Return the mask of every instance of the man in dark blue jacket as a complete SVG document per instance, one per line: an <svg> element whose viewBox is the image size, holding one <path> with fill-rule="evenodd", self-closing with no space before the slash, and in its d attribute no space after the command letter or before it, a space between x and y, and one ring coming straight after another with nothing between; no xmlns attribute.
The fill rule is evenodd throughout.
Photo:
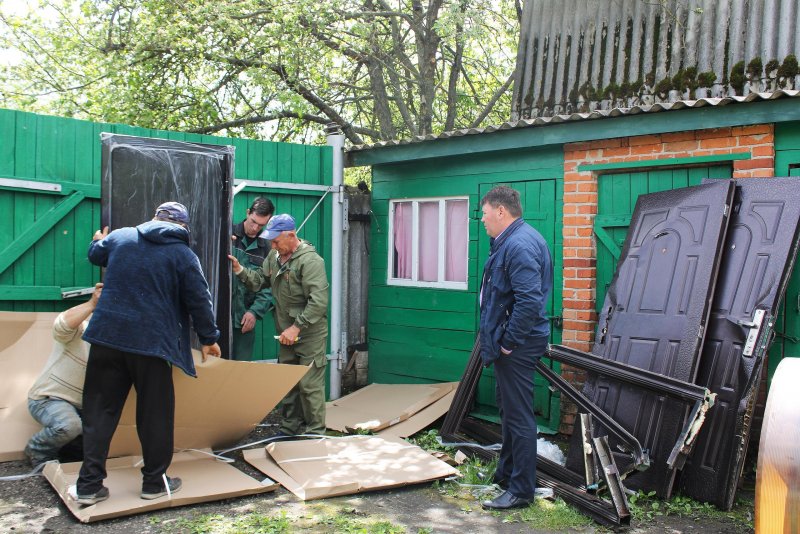
<svg viewBox="0 0 800 534"><path fill-rule="evenodd" d="M167 202L158 207L153 220L134 227L121 228L109 234L107 228L96 232L88 251L89 261L105 268L104 288L83 338L91 344L87 366L83 397L84 459L77 483L75 497L78 503L89 505L108 499L110 491L102 485L106 475L105 464L110 444L131 386L137 391L136 423L144 460L141 498L153 499L178 491L182 485L180 479L165 476L173 455L175 401L171 366L177 366L190 376L196 376L190 345L190 323L196 332L202 345L203 362L209 355L220 356L220 349L216 342L220 334L216 325L210 293L197 256L189 247L188 212L181 203Z"/></svg>
<svg viewBox="0 0 800 534"><path fill-rule="evenodd" d="M536 484L537 427L533 410L534 372L536 364L547 348L550 330L546 307L552 290L553 278L551 256L544 238L522 219L519 193L509 187L499 186L489 191L481 201L482 221L491 240L490 253L485 265L480 292L480 339L482 360L487 367L493 364L496 383L496 399L501 419L503 443L494 480L506 491L497 498L482 503L485 508L506 509L526 506L533 500Z"/></svg>

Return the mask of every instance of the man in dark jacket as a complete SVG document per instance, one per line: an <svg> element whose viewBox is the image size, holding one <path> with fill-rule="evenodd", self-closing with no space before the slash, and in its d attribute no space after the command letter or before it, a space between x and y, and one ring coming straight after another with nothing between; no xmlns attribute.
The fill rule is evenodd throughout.
<svg viewBox="0 0 800 534"><path fill-rule="evenodd" d="M251 360L254 346L256 321L262 318L272 307L272 294L268 287L256 292L248 290L238 278L234 277L232 284L232 306L233 343L230 358L236 360ZM271 249L270 242L259 235L274 213L274 205L269 199L258 197L252 203L243 221L233 227L232 234L232 253L242 265L252 269L259 269Z"/></svg>
<svg viewBox="0 0 800 534"><path fill-rule="evenodd" d="M494 365L496 384L496 399L501 419L503 442L494 481L507 491L495 499L483 503L484 508L505 509L525 506L533 500L536 480L537 428L533 410L534 374L535 365L546 350L550 331L546 308L552 290L553 278L551 258L544 238L522 219L519 193L509 187L499 186L489 191L481 201L482 221L491 240L490 254L485 265L480 292L480 333L481 355L485 366Z"/></svg>
<svg viewBox="0 0 800 534"><path fill-rule="evenodd" d="M177 366L190 376L196 376L190 345L190 323L202 343L203 362L208 355L220 356L220 349L216 342L220 334L216 325L210 293L197 256L189 247L188 212L184 206L176 202L168 202L158 207L153 220L132 228L122 228L108 234L108 228L95 233L87 255L92 263L106 268L103 291L83 338L91 344L87 366L83 397L84 459L77 482L75 499L81 504L94 504L109 498L109 490L102 485L106 475L105 464L110 444L131 386L135 387L137 394L137 430L141 444L144 463L141 498L153 499L179 491L181 479L166 476L173 452L175 402L171 366Z"/></svg>

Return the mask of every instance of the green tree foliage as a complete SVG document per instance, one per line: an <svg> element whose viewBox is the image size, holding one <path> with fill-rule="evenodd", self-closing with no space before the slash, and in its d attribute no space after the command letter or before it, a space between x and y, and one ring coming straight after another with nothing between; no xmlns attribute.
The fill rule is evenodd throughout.
<svg viewBox="0 0 800 534"><path fill-rule="evenodd" d="M0 50L16 50L16 60L0 68L0 106L155 128L307 142L318 140L322 124L337 123L353 145L506 121L510 114L510 87L516 53L520 6L486 0L44 0L30 13L3 11L0 20Z"/></svg>

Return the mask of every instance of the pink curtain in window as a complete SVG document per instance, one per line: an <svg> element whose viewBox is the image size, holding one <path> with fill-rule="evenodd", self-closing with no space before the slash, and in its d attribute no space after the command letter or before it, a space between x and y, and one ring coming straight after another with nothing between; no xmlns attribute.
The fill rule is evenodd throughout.
<svg viewBox="0 0 800 534"><path fill-rule="evenodd" d="M394 208L393 233L394 252L395 256L393 277L411 279L412 239L412 206L410 202L395 203Z"/></svg>
<svg viewBox="0 0 800 534"><path fill-rule="evenodd" d="M446 201L446 226L445 277L445 281L467 282L467 263L466 259L467 251L469 222L468 217L468 204L466 200Z"/></svg>
<svg viewBox="0 0 800 534"><path fill-rule="evenodd" d="M419 202L419 269L418 280L423 281L438 281L438 259L439 237L439 202Z"/></svg>

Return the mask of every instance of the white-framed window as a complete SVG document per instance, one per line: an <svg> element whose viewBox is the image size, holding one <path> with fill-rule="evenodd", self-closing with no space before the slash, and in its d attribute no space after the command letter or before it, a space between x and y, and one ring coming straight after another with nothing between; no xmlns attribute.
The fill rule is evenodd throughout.
<svg viewBox="0 0 800 534"><path fill-rule="evenodd" d="M390 200L389 219L389 251L387 284L392 285L457 289L467 289L469 230L469 198L465 197L448 197Z"/></svg>

